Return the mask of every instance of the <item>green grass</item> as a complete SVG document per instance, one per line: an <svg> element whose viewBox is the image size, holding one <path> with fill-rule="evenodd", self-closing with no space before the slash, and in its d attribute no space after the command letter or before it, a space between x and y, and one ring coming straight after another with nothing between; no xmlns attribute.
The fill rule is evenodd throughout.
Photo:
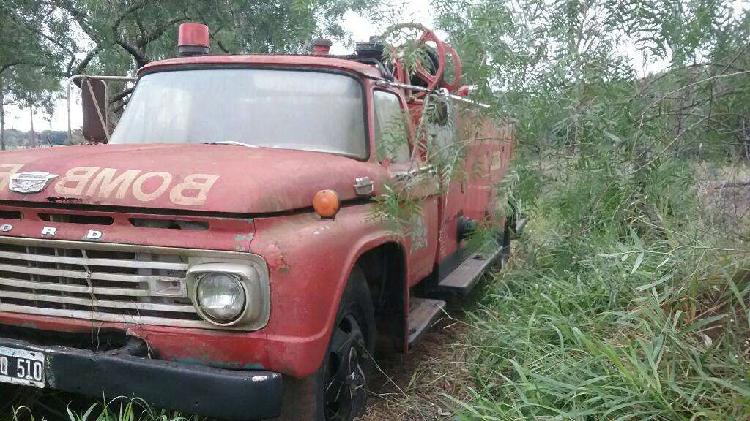
<svg viewBox="0 0 750 421"><path fill-rule="evenodd" d="M182 416L176 412L156 409L141 400L122 397L88 404L79 398L75 399L69 395L42 394L38 395L34 393L17 397L14 405L4 414L0 414L0 421L39 421L43 420L56 421L172 421L200 421L204 418Z"/></svg>
<svg viewBox="0 0 750 421"><path fill-rule="evenodd" d="M748 419L750 415L750 383L748 379L748 260L742 244L731 244L721 226L710 226L693 188L694 182L688 161L671 160L631 175L617 166L608 154L561 160L541 171L532 161L519 165L522 184L518 192L530 206L531 222L516 251L515 267L496 275L488 287L479 310L472 315L473 331L469 345L474 385L470 401L455 399L463 419L635 419L684 420L693 419Z"/></svg>

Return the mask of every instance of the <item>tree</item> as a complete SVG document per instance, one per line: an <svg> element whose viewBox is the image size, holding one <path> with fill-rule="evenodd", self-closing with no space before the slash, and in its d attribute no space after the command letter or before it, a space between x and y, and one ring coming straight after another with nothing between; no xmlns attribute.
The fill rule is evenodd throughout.
<svg viewBox="0 0 750 421"><path fill-rule="evenodd" d="M4 106L11 103L31 108L48 105L52 97L51 93L59 90L59 80L67 76L86 73L123 74L129 73L151 61L172 56L176 50L176 27L182 22L195 21L206 23L210 26L214 51L221 53L288 53L301 52L309 40L318 35L343 36L343 31L337 23L346 11L363 9L374 0L283 0L279 1L227 0L4 0L0 5L0 148L4 149Z"/></svg>
<svg viewBox="0 0 750 421"><path fill-rule="evenodd" d="M464 57L466 78L480 87L478 94L504 112L511 112L526 125L520 133L541 148L554 143L576 146L582 138L599 138L602 142L629 139L643 146L639 140L663 139L668 143L674 139L663 136L665 130L682 140L687 136L686 128L693 127L696 108L712 97L711 87L717 75L705 74L700 69L711 67L710 58L718 48L731 49L730 56L748 45L740 29L744 26L730 11L730 2L726 0L666 1L605 1L557 0L546 2L523 0L500 2L496 0L434 2L439 14L439 26L448 31ZM672 64L663 77L639 79L628 52L636 51L648 59L657 58ZM679 98L666 93L676 88ZM743 86L734 79L736 91Z"/></svg>
<svg viewBox="0 0 750 421"><path fill-rule="evenodd" d="M62 63L66 56L73 57L73 51L67 37L67 28L58 16L54 14L52 9L32 0L6 0L0 4L0 70L0 149L5 150L5 106L11 103L17 103L30 108L50 104L52 92L59 89L59 79L63 74Z"/></svg>
<svg viewBox="0 0 750 421"><path fill-rule="evenodd" d="M209 25L215 50L224 53L245 53L298 52L315 34L326 33L339 37L343 33L337 22L347 10L358 10L369 4L370 0L284 0L280 1L226 0L160 0L101 1L97 0L41 0L51 7L55 7L76 23L87 39L78 45L85 53L67 73L101 72L113 74L122 74L144 65L150 61L172 56L176 49L176 29L181 22L196 21Z"/></svg>

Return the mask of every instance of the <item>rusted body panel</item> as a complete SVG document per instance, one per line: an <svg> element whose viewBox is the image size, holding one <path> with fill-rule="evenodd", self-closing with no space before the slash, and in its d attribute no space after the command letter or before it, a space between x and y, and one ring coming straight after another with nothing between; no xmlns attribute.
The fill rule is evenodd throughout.
<svg viewBox="0 0 750 421"><path fill-rule="evenodd" d="M460 126L459 132L469 139L469 144L465 168L465 208L464 213L467 217L477 220L483 220L497 213L498 207L496 193L498 184L504 177L507 171L511 152L513 147L513 139L511 134L512 126L508 125L500 126L495 122L486 117L472 111L467 111L471 116L467 116L459 121Z"/></svg>

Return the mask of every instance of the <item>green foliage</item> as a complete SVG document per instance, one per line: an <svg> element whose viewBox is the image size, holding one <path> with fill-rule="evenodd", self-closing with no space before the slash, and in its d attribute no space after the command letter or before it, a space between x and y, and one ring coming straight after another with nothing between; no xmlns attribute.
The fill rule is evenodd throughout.
<svg viewBox="0 0 750 421"><path fill-rule="evenodd" d="M59 89L59 79L62 74L61 61L71 46L63 35L63 22L57 15L50 13L51 8L40 2L32 0L8 0L0 3L0 59L0 149L5 150L5 106L12 103L25 107L43 107L49 111L52 106L53 93Z"/></svg>
<svg viewBox="0 0 750 421"><path fill-rule="evenodd" d="M660 164L646 174L626 176L608 169L609 153L588 157L584 171L578 158L558 162L553 171L536 173L528 183L543 188L530 210L531 223L516 252L524 257L513 270L500 274L488 288L481 309L474 317L473 366L476 384L474 401L464 404L464 419L517 419L524 418L577 419L647 419L746 419L750 414L750 384L747 380L747 302L750 284L742 277L748 262L740 250L728 250L719 231L707 230L695 197L690 167L674 162Z"/></svg>
<svg viewBox="0 0 750 421"><path fill-rule="evenodd" d="M66 419L70 421L202 421L206 418L196 416L186 417L173 411L159 410L152 407L142 400L121 397L110 400L92 404L80 410L67 407L64 414L55 412L47 413L41 410L45 405L33 410L25 406L14 408L7 421L30 421L50 419ZM0 414L0 420L6 420L5 414Z"/></svg>
<svg viewBox="0 0 750 421"><path fill-rule="evenodd" d="M4 126L3 105L13 104L23 107L43 107L50 113L53 96L59 92L63 77L82 73L120 75L130 74L150 61L175 56L178 24L189 21L205 22L210 27L212 48L216 53L300 53L317 34L341 38L345 34L339 22L346 11L359 10L372 4L372 0L294 0L272 1L230 0L139 0L117 1L85 0L4 0L0 5L0 125ZM114 100L115 110L122 110L122 100ZM0 144L3 130L0 126Z"/></svg>
<svg viewBox="0 0 750 421"><path fill-rule="evenodd" d="M505 3L490 1L438 2L440 26L448 30L465 59L467 78L480 87L476 97L494 105L496 116L513 115L518 121L520 159L515 164L519 180L512 194L531 219L516 252L520 255L512 269L497 275L473 320L472 367L475 382L472 400L456 402L464 419L747 419L750 415L748 292L746 248L727 235L728 226L715 226L697 194L695 174L700 165L717 165L747 155L748 75L747 15L731 18L728 2L635 2L521 1ZM628 44L647 56L669 60L673 66L660 74L641 77L623 53Z"/></svg>
<svg viewBox="0 0 750 421"><path fill-rule="evenodd" d="M369 0L298 0L272 1L224 0L196 1L168 0L164 1L144 0L121 2L53 0L57 10L74 22L88 40L78 48L86 52L86 56L76 61L75 74L86 71L122 74L153 60L174 56L176 49L177 25L187 21L196 21L210 25L213 50L222 53L298 53L317 34L326 34L337 37L344 35L339 22L344 13L350 10L358 10L369 4Z"/></svg>
<svg viewBox="0 0 750 421"><path fill-rule="evenodd" d="M377 158L380 162L387 161L392 161L396 160L404 149L408 149L408 143L406 122L409 117L408 113L396 113L386 120L382 126L377 128L377 131L380 135L376 147L376 154Z"/></svg>
<svg viewBox="0 0 750 421"><path fill-rule="evenodd" d="M385 49L383 58L386 63L394 62L396 59L400 59L404 66L404 69L408 75L414 75L418 67L430 68L431 64L428 54L428 48L424 43L420 42L420 36L427 28L421 24L415 23L402 23L389 26L380 36L380 39L390 47Z"/></svg>

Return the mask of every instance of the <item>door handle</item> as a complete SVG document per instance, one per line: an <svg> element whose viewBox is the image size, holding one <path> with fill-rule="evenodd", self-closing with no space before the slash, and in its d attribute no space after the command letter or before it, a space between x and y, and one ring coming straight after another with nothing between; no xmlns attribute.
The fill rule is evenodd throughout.
<svg viewBox="0 0 750 421"><path fill-rule="evenodd" d="M429 175L437 175L433 165L425 165L417 168L413 168L409 170L405 171L394 172L393 177L397 180L403 180L414 177L418 175L428 174Z"/></svg>

